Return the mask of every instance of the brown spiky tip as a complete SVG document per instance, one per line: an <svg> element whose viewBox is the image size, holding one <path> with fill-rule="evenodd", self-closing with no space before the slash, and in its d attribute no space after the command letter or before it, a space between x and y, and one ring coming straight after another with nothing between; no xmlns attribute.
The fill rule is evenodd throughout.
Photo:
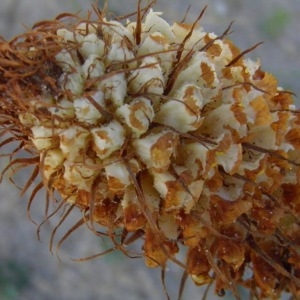
<svg viewBox="0 0 300 300"><path fill-rule="evenodd" d="M109 236L115 245L105 252L118 250L129 256L137 256L125 246L137 240L143 240L142 255L148 267L161 267L163 275L168 261L178 264L183 270L180 295L188 275L198 285L215 283L215 291L220 296L228 289L239 299L238 286L244 286L257 298L279 298L284 290L300 298L300 167L300 111L294 107L292 94L281 89L272 75L262 70L259 63L244 57L258 45L241 52L227 37L230 27L220 36L205 32L197 23L203 14L203 10L194 24L176 23L169 25L159 13L152 11L153 1L144 10L138 6L137 12L125 18L109 19L106 12L94 7L95 19L90 12L85 19L69 14L62 14L52 21L41 21L29 31L9 41L0 40L0 106L1 148L15 145L7 155L11 161L1 174L12 169L12 175L26 167L34 168L21 192L31 191L28 206L29 211L40 189L47 190L47 207L51 199L57 208L47 214L46 219L62 209L61 220L51 235L51 249L57 229L77 208L82 211L82 218L58 241L58 249L66 238L84 224L98 236ZM178 261L178 251L186 251L186 261Z"/></svg>

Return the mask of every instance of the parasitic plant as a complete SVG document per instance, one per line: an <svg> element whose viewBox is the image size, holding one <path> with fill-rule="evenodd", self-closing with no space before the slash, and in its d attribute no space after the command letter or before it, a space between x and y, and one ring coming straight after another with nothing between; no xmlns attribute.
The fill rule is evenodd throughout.
<svg viewBox="0 0 300 300"><path fill-rule="evenodd" d="M39 191L46 189L48 207L50 200L57 206L54 211L47 214L46 219L61 210L66 209L51 236L51 248L57 228L77 207L82 213L82 218L58 241L58 246L80 226L85 225L97 235L110 237L114 245L109 251L118 250L129 256L136 255L125 247L136 240L143 241L142 254L148 267L161 267L163 276L168 260L182 267L183 275L179 294L180 298L186 278L190 276L197 286L214 283L218 296L230 289L239 300L238 285L244 286L257 298L279 298L284 290L298 298L300 294L300 112L294 107L292 94L281 89L272 75L262 70L259 63L244 57L259 44L241 52L227 37L230 32L230 25L221 36L206 32L198 24L205 10L201 12L197 20L191 24L181 22L170 25L153 8L155 0L145 8L137 7L137 11L131 15L112 19L105 11L94 6L95 20L90 12L85 20L76 15L62 14L52 21L43 21L33 26L32 30L9 41L0 40L0 146L17 145L7 156L11 159L1 175L11 169L13 175L22 168L32 167L32 173L22 189L23 194L30 189L28 207L29 211ZM186 261L180 261L177 253L186 251Z"/></svg>

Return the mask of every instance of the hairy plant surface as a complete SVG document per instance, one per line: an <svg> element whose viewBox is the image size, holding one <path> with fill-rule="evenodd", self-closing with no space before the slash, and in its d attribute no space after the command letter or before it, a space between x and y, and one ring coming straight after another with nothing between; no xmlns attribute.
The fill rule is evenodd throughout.
<svg viewBox="0 0 300 300"><path fill-rule="evenodd" d="M29 212L40 189L46 189L46 220L59 211L63 211L61 220L51 235L50 248L60 225L70 216L75 208L82 210L82 217L58 242L57 248L83 224L97 235L110 237L115 246L105 252L118 250L129 256L143 256L148 267L161 267L163 280L167 262L171 261L183 267L183 275L179 293L180 298L188 275L198 285L215 283L215 291L219 295L230 289L236 298L240 298L237 288L242 285L258 298L279 298L283 291L287 291L296 297L300 297L300 233L299 226L300 204L300 113L294 106L292 93L282 90L273 76L261 69L260 63L245 58L245 54L255 49L258 44L242 52L227 37L230 32L230 25L221 36L206 32L198 25L205 8L194 23L176 22L171 26L153 9L154 1L145 8L138 7L134 14L114 19L104 10L94 7L95 19L90 12L85 19L66 13L51 21L43 21L35 25L32 30L9 41L0 40L0 124L1 148L13 143L15 147L9 154L10 162L2 173L12 170L12 176L21 169L31 167L32 172L22 190L22 194L30 190L28 206ZM141 254L130 252L126 246L138 239L144 241ZM177 255L180 249L186 249L186 261L179 261ZM56 204L54 211L47 211L50 201Z"/></svg>

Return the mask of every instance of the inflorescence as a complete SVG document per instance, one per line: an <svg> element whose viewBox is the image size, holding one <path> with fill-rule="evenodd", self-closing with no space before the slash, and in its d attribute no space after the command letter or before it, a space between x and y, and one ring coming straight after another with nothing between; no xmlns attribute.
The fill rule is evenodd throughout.
<svg viewBox="0 0 300 300"><path fill-rule="evenodd" d="M136 239L143 240L142 254L147 266L165 268L169 260L184 268L183 282L188 275L198 285L214 283L217 295L229 289L239 299L238 284L248 288L255 297L279 298L283 291L287 291L296 297L300 297L300 167L300 112L294 107L292 94L279 88L275 77L262 70L259 63L243 57L258 45L242 52L227 38L230 31L230 25L221 36L206 32L197 24L203 14L203 10L194 24L180 23L168 24L158 12L153 11L154 0L143 10L139 5L135 14L121 18L110 19L106 13L95 6L96 20L63 13L52 21L43 21L35 25L32 30L9 41L0 41L0 121L1 147L17 143L17 147L9 154L10 162L3 172L10 170L14 173L28 166L33 167L33 171L23 189L23 193L32 188L28 208L41 189L47 189L47 201L52 200L58 207L51 215L68 206L62 217L62 222L76 207L82 211L82 217L62 238L59 245L80 226L85 224L98 235L110 236L114 244L113 250L119 250L130 256L125 246ZM186 248L186 261L179 261L175 254Z"/></svg>

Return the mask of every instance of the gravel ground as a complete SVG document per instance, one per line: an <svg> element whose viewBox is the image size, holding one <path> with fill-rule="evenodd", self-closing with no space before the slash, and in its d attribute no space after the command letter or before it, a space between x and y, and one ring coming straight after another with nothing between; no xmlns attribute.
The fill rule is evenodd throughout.
<svg viewBox="0 0 300 300"><path fill-rule="evenodd" d="M55 219L44 227L41 233L42 243L36 238L35 225L28 220L26 212L26 195L20 200L17 189L4 180L0 187L0 300L22 299L27 300L44 299L78 300L87 299L91 300L138 299L164 299L164 294L160 282L160 270L150 270L145 267L142 259L131 260L119 254L110 255L102 259L78 263L72 262L71 257L84 257L104 248L107 242L97 239L86 229L80 230L65 243L59 253L61 261L55 256L51 254L48 248L50 234L55 225ZM253 59L260 58L264 69L276 74L282 87L293 91L300 96L300 54L300 0L211 0L201 24L206 30L222 33L231 20L235 20L232 38L241 49L245 49L261 41L265 43L250 55ZM0 0L0 35L9 39L41 19L50 19L63 11L76 12L80 10L85 11L89 8L91 1L67 0ZM158 1L157 10L166 11L165 15L168 20L181 20L190 4L189 20L193 21L206 2L197 0L180 1L176 0ZM116 13L125 14L135 10L136 0L109 0L110 10ZM175 267L169 267L167 284L171 297L175 299L180 279L180 270ZM184 299L201 299L201 290L188 281ZM34 203L32 214L37 222L43 215L43 195ZM66 228L76 222L76 214L58 231L63 233ZM21 181L28 174L23 173L17 179ZM211 294L210 299L216 299ZM1 164L6 165L2 159Z"/></svg>

